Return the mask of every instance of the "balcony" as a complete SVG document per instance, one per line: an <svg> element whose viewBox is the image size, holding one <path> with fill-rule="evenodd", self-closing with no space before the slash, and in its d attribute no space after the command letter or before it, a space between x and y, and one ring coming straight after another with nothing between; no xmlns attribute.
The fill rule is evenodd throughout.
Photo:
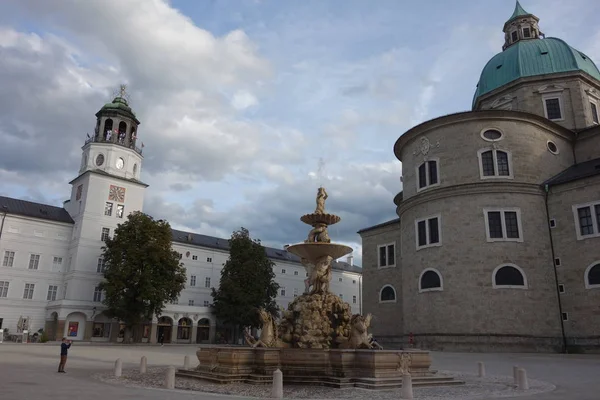
<svg viewBox="0 0 600 400"><path fill-rule="evenodd" d="M130 140L126 137L119 138L119 135L112 135L108 140L104 138L101 135L97 134L91 137L90 137L85 141L84 145L94 142L95 143L103 143L112 144L132 149L139 154L142 155L143 151L143 147L137 147L135 144L136 140Z"/></svg>

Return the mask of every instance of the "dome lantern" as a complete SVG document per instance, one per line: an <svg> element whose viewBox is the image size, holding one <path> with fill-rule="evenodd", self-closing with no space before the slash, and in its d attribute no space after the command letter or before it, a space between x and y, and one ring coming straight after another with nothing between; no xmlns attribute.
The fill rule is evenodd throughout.
<svg viewBox="0 0 600 400"><path fill-rule="evenodd" d="M540 32L538 24L539 18L533 14L526 12L517 0L514 12L504 25L503 30L505 34L505 42L502 49L505 50L512 45L521 41L526 40L539 39L540 37L544 37L544 33Z"/></svg>

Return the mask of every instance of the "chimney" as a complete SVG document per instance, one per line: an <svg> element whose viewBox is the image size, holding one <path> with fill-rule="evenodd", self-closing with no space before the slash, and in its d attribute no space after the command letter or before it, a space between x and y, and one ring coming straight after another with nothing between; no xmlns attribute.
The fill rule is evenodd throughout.
<svg viewBox="0 0 600 400"><path fill-rule="evenodd" d="M347 258L347 263L351 266L353 266L353 258L355 258L351 255L350 254Z"/></svg>

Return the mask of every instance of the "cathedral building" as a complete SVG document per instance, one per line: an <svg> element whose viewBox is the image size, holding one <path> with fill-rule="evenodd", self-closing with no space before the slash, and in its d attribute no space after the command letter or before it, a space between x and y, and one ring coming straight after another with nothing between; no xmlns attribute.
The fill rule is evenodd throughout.
<svg viewBox="0 0 600 400"><path fill-rule="evenodd" d="M59 207L0 196L0 326L16 339L25 328L31 334L44 327L51 340L67 337L72 340L99 341L122 341L124 325L104 315L103 294L97 285L102 281L105 264L102 257L102 244L126 218L129 213L142 210L146 185L140 178L143 159L143 147L138 138L139 121L122 93L96 113L95 133L85 141L78 176L70 182L72 187L70 197ZM221 270L228 257L229 240L173 229L173 249L178 252L187 271L187 283L177 302L168 304L160 317L146 323L139 333L138 341L154 343L162 336L165 343L206 343L215 341L217 321L211 310L211 288L219 284ZM275 262L274 271L280 288L276 301L284 309L296 297L305 291L306 272L298 257L282 249L266 248L267 256ZM331 290L351 304L353 313L361 312L361 268L353 265L352 256L345 262L333 262Z"/></svg>
<svg viewBox="0 0 600 400"><path fill-rule="evenodd" d="M439 117L417 125L398 137L393 152L402 163L402 190L394 199L398 218L360 231L363 246L364 311L374 313L373 332L379 343L434 349L500 351L600 351L600 72L591 58L558 38L547 37L540 31L539 18L517 5L502 29L505 35L503 47L483 68L473 99L472 110Z"/></svg>

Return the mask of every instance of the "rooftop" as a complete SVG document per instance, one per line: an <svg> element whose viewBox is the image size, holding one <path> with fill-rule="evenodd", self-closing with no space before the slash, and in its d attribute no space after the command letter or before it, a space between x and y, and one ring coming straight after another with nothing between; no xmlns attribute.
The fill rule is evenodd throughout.
<svg viewBox="0 0 600 400"><path fill-rule="evenodd" d="M397 218L392 220L381 223L370 227L364 228L358 231L357 233L360 234L369 231L388 226L396 224L400 222L400 218Z"/></svg>
<svg viewBox="0 0 600 400"><path fill-rule="evenodd" d="M576 164L568 168L545 182L544 185L552 186L566 183L589 177L597 175L600 175L600 158Z"/></svg>
<svg viewBox="0 0 600 400"><path fill-rule="evenodd" d="M47 220L72 224L74 221L64 208L33 202L8 197L0 196L0 213L4 213L36 218Z"/></svg>

